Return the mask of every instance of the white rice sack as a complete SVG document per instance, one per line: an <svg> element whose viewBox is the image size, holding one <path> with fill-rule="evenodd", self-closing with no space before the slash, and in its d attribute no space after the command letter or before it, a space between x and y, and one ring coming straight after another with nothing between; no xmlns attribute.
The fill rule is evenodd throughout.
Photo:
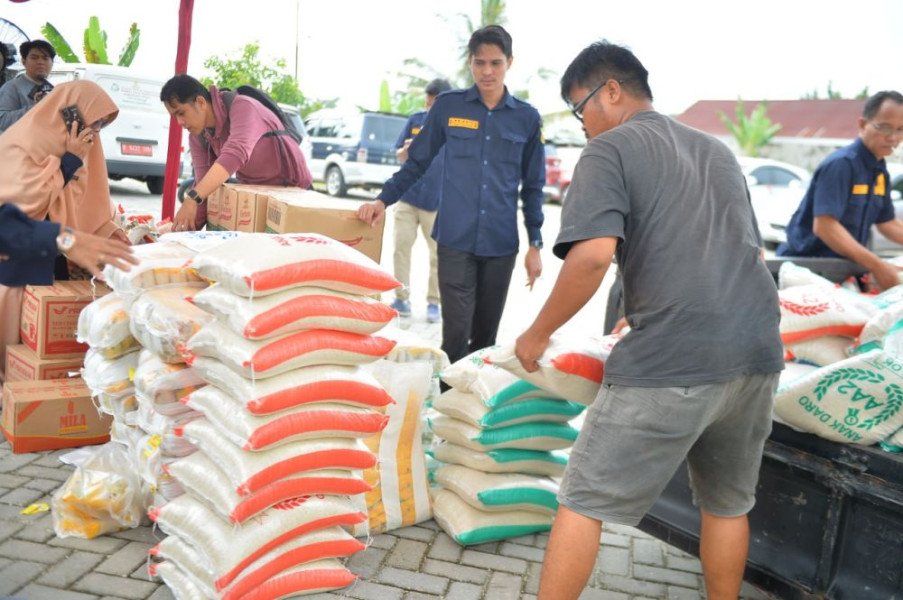
<svg viewBox="0 0 903 600"><path fill-rule="evenodd" d="M177 536L196 549L208 560L211 572L215 574L214 587L220 593L240 576L248 564L260 558L276 547L311 532L335 526L351 526L364 520L366 515L355 510L347 498L336 496L308 496L281 503L237 528L220 518L200 501L186 493L161 507L152 508L149 512L150 517L166 534Z"/></svg>
<svg viewBox="0 0 903 600"><path fill-rule="evenodd" d="M211 592L204 591L182 570L172 562L168 561L162 562L150 565L149 570L150 576L161 579L173 594L177 600L209 600L214 597Z"/></svg>
<svg viewBox="0 0 903 600"><path fill-rule="evenodd" d="M548 346L538 361L539 370L530 374L524 370L516 356L514 343L501 347L489 353L486 360L511 372L517 377L529 382L557 397L587 406L593 403L600 388L604 375L604 364L614 346L623 335L615 334L599 338L591 336L582 337L571 334L559 334L552 335Z"/></svg>
<svg viewBox="0 0 903 600"><path fill-rule="evenodd" d="M844 360L850 356L849 351L853 346L852 339L841 336L826 336L805 340L785 346L786 354L785 359L808 364L818 367L826 366Z"/></svg>
<svg viewBox="0 0 903 600"><path fill-rule="evenodd" d="M778 389L775 400L775 412L782 421L799 430L814 433L824 438L834 441L867 445L883 440L903 426L903 362L896 356L880 350L874 350L819 369L806 376L794 380Z"/></svg>
<svg viewBox="0 0 903 600"><path fill-rule="evenodd" d="M903 285L898 285L884 291L872 298L872 302L880 309L886 309L903 301Z"/></svg>
<svg viewBox="0 0 903 600"><path fill-rule="evenodd" d="M489 407L496 407L511 402L534 398L549 398L551 394L535 385L520 378L497 364L488 362L487 357L500 346L492 346L474 352L441 371L441 380L458 391L477 395Z"/></svg>
<svg viewBox="0 0 903 600"><path fill-rule="evenodd" d="M532 511L515 510L490 512L476 509L453 492L445 489L436 489L432 491L435 520L446 533L461 545L472 545L513 538L533 533L550 531L553 520L553 515Z"/></svg>
<svg viewBox="0 0 903 600"><path fill-rule="evenodd" d="M94 404L98 410L102 413L113 416L114 420L126 423L129 419L129 413L132 413L138 409L138 403L136 395L131 393L131 387L127 392L114 395L103 393L98 394L93 397Z"/></svg>
<svg viewBox="0 0 903 600"><path fill-rule="evenodd" d="M318 438L296 441L257 452L247 452L225 438L218 428L205 418L191 421L183 426L178 433L196 446L220 468L237 494L244 496L256 492L284 478L306 471L325 469L359 470L373 467L376 463L376 457L359 439L343 438Z"/></svg>
<svg viewBox="0 0 903 600"><path fill-rule="evenodd" d="M190 421L203 417L203 414L188 407L186 411L176 414L167 415L157 412L153 403L139 399L138 408L134 415L134 423L149 435L162 448L165 455L170 456L185 456L193 452L196 448L190 442L176 435L176 431Z"/></svg>
<svg viewBox="0 0 903 600"><path fill-rule="evenodd" d="M138 341L133 337L129 329L129 317L128 310L122 298L114 293L105 295L90 303L79 313L76 336L78 342L87 344L98 351L107 359L114 359L127 353L140 349Z"/></svg>
<svg viewBox="0 0 903 600"><path fill-rule="evenodd" d="M162 285L181 284L204 281L195 269L186 266L187 262L195 256L195 252L178 243L160 241L156 243L133 246L133 252L140 264L130 266L130 271L122 271L111 265L107 265L103 271L106 282L129 306L142 292Z"/></svg>
<svg viewBox="0 0 903 600"><path fill-rule="evenodd" d="M158 413L168 416L175 416L191 411L179 401L192 392L205 384L199 373L183 363L175 364L165 363L154 353L143 349L139 355L138 364L135 370L133 379L135 394L140 402L150 402Z"/></svg>
<svg viewBox="0 0 903 600"><path fill-rule="evenodd" d="M562 452L509 449L500 449L483 452L445 441L432 446L426 453L441 463L461 465L487 473L518 473L559 477L563 476L567 463L567 456Z"/></svg>
<svg viewBox="0 0 903 600"><path fill-rule="evenodd" d="M835 288L836 286L832 281L822 276L815 273L809 269L795 264L791 262L783 262L780 267L778 273L778 288L781 290L789 288L810 285L819 285L824 287Z"/></svg>
<svg viewBox="0 0 903 600"><path fill-rule="evenodd" d="M116 397L132 393L134 389L131 380L131 374L137 366L139 353L133 352L111 360L106 359L100 350L89 349L85 356L84 366L81 370L82 378L94 396L105 394L109 396Z"/></svg>
<svg viewBox="0 0 903 600"><path fill-rule="evenodd" d="M891 333L903 329L903 301L882 309L866 323L852 351L859 353L883 347L884 337Z"/></svg>
<svg viewBox="0 0 903 600"><path fill-rule="evenodd" d="M548 477L514 473L486 473L460 465L445 465L434 472L434 480L444 488L455 493L473 507L481 510L493 512L511 510L520 510L533 511L554 515L558 508L557 494L559 490L558 484Z"/></svg>
<svg viewBox="0 0 903 600"><path fill-rule="evenodd" d="M329 528L304 535L293 541L272 550L247 567L240 578L219 594L215 589L216 575L210 571L211 567L205 556L176 536L167 537L151 550L151 555L167 562L151 565L151 572L159 571L159 565L166 564L176 565L179 571L190 579L192 585L203 591L207 598L280 598L288 594L303 592L324 591L345 585L354 578L331 556L345 556L364 548L362 544L339 528ZM330 586L325 584L325 580L338 575L342 578ZM305 573L305 585L300 585L295 573ZM328 558L312 558L321 555ZM287 585L292 579L295 585Z"/></svg>
<svg viewBox="0 0 903 600"><path fill-rule="evenodd" d="M528 399L510 403L490 410L476 394L464 393L452 388L439 396L432 404L432 408L438 412L469 423L478 428L489 429L522 423L541 422L565 423L579 415L587 407L583 405L562 400L545 398Z"/></svg>
<svg viewBox="0 0 903 600"><path fill-rule="evenodd" d="M299 406L269 415L257 416L246 412L240 403L214 386L207 386L187 396L186 404L201 413L218 428L225 437L243 449L256 451L302 439L343 437L348 438L364 438L379 432L387 425L388 417L381 413L367 408L329 403L319 403Z"/></svg>
<svg viewBox="0 0 903 600"><path fill-rule="evenodd" d="M169 462L165 468L189 493L203 501L222 518L234 524L240 524L276 504L301 496L319 494L351 496L364 493L373 488L360 475L348 470L328 469L301 472L279 480L249 495L239 496L221 469L204 452L197 452L187 457Z"/></svg>
<svg viewBox="0 0 903 600"><path fill-rule="evenodd" d="M265 296L250 298L239 296L231 292L221 284L216 284L197 293L191 300L198 307L215 315L237 334L248 339L263 339L297 331L315 329L325 329L362 334L374 333L384 327L397 316L397 312L387 305L371 298L315 287L300 287Z"/></svg>
<svg viewBox="0 0 903 600"><path fill-rule="evenodd" d="M276 235L268 234L250 234L225 242L213 249L198 253L191 263L204 277L223 284L226 289L241 296L262 296L301 286L313 286L356 294L370 294L390 291L400 286L399 282L370 258L342 243L317 233Z"/></svg>
<svg viewBox="0 0 903 600"><path fill-rule="evenodd" d="M415 362L423 361L427 362L432 366L434 375L438 375L450 365L447 354L437 344L425 339L413 332L390 325L379 331L381 336L397 343L392 351L386 356L386 360L398 363Z"/></svg>
<svg viewBox="0 0 903 600"><path fill-rule="evenodd" d="M164 361L170 363L178 363L185 362L180 352L189 338L199 331L201 327L216 320L213 315L193 305L185 299L204 287L203 283L161 286L148 290L135 299L131 306L130 331L143 347L155 353Z"/></svg>
<svg viewBox="0 0 903 600"><path fill-rule="evenodd" d="M286 598L314 594L321 595L348 587L358 581L358 576L349 570L337 559L322 559L314 562L294 565L278 573L248 592L228 593L223 596L224 600L235 600L239 599L260 600ZM237 582L234 587L238 587L241 582Z"/></svg>
<svg viewBox="0 0 903 600"><path fill-rule="evenodd" d="M384 357L393 349L395 343L378 336L365 336L351 333L325 330L301 331L262 341L253 341L242 338L217 321L205 326L187 342L186 348L189 353L188 363L192 364L192 356L203 356L215 358L246 378L262 378L269 377L298 368L324 364L356 365L365 364Z"/></svg>
<svg viewBox="0 0 903 600"><path fill-rule="evenodd" d="M435 435L451 442L475 450L484 452L495 449L512 448L527 450L558 450L570 447L576 439L578 431L568 425L559 423L528 423L489 430L483 430L468 423L443 415L427 420Z"/></svg>
<svg viewBox="0 0 903 600"><path fill-rule="evenodd" d="M810 285L798 286L779 291L781 316L780 327L782 341L786 345L796 343L803 340L831 335L854 338L858 336L866 323L879 309L864 295L837 288L830 288L817 284Z"/></svg>
<svg viewBox="0 0 903 600"><path fill-rule="evenodd" d="M795 362L785 362L785 369L781 372L779 380L779 387L783 387L788 385L794 380L807 375L820 368L813 365Z"/></svg>
<svg viewBox="0 0 903 600"><path fill-rule="evenodd" d="M192 361L192 369L204 379L242 403L245 409L252 414L264 415L307 404L324 402L374 408L379 408L395 402L368 370L359 366L333 365L319 365L301 368L263 379L247 379L216 359L199 356Z"/></svg>

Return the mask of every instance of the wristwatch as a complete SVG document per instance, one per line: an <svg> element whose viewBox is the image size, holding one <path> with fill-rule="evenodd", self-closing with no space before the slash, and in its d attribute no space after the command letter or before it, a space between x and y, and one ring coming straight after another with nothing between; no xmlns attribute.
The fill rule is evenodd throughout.
<svg viewBox="0 0 903 600"><path fill-rule="evenodd" d="M542 250L544 245L542 240L533 240L530 242L530 246L537 249Z"/></svg>
<svg viewBox="0 0 903 600"><path fill-rule="evenodd" d="M67 227L57 236L56 241L59 253L65 254L72 250L76 242L76 238L72 229Z"/></svg>
<svg viewBox="0 0 903 600"><path fill-rule="evenodd" d="M198 194L194 188L192 188L186 192L186 196L194 201L198 204L202 204L203 200Z"/></svg>

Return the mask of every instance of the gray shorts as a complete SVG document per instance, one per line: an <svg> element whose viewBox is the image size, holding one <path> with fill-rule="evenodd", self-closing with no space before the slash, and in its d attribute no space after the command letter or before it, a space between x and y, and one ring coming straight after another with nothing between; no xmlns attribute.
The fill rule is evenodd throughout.
<svg viewBox="0 0 903 600"><path fill-rule="evenodd" d="M574 512L601 521L635 526L649 510L686 456L695 505L715 516L732 517L746 514L753 507L764 443L771 431L773 398L778 381L778 372L743 376L729 382L677 388L646 388L603 385L594 403L587 411L585 421L571 454L558 497L560 503Z"/></svg>

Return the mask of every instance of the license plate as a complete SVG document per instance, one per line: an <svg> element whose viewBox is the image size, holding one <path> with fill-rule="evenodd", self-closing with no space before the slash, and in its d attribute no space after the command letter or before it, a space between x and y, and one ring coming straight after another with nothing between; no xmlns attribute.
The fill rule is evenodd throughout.
<svg viewBox="0 0 903 600"><path fill-rule="evenodd" d="M122 155L151 156L153 155L153 150L151 145L141 144L131 144L123 143L121 146Z"/></svg>

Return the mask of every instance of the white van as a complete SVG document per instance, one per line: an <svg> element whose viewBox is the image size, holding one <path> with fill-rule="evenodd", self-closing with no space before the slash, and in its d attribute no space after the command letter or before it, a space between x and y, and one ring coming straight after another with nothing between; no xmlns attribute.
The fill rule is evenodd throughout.
<svg viewBox="0 0 903 600"><path fill-rule="evenodd" d="M79 79L91 80L101 86L110 96L119 108L120 112L116 120L104 129L102 136L108 174L111 179L117 180L127 177L145 182L151 194L161 194L163 190L170 117L159 98L161 89L165 81L144 74L132 68L109 65L70 63L55 64L49 78L53 84ZM187 142L183 131L179 176L183 176L185 167L184 152Z"/></svg>

